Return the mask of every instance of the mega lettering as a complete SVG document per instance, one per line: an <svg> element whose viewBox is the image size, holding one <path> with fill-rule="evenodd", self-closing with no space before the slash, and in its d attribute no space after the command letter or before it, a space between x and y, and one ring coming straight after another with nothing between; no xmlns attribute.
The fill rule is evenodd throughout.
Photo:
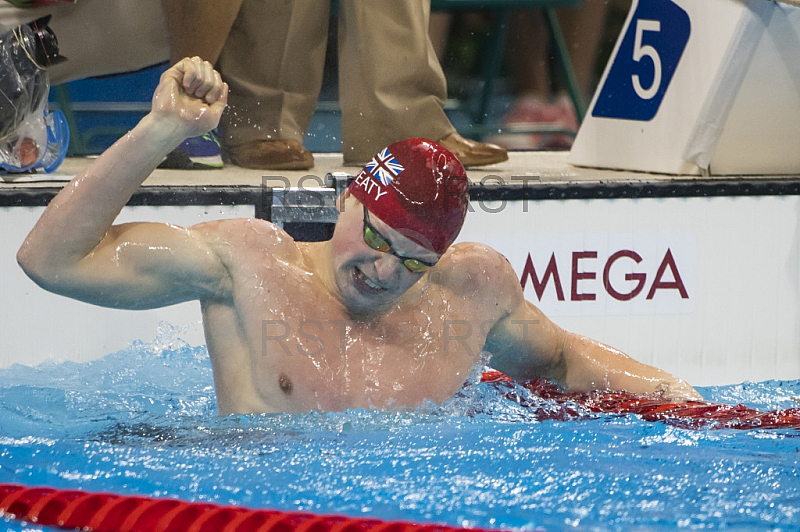
<svg viewBox="0 0 800 532"><path fill-rule="evenodd" d="M619 301L630 301L641 295L647 286L648 276L643 272L630 272L624 274L624 280L634 282L633 286L614 286L612 272L615 266L623 266L625 261L630 261L639 266L645 259L634 250L624 249L611 253L600 270L594 261L598 258L598 252L589 250L573 251L570 255L570 269L569 273L570 301L596 301L597 294L587 291L579 283L596 279L598 272L602 271L602 288L612 298ZM555 253L552 253L546 266L538 270L542 275L538 274L532 256L528 252L520 279L520 283L523 291L531 282L538 301L542 300L548 287L552 285L557 301L566 301L564 285ZM646 300L653 300L659 291L676 290L682 299L689 299L689 294L680 272L672 251L668 248L660 262L645 297Z"/></svg>

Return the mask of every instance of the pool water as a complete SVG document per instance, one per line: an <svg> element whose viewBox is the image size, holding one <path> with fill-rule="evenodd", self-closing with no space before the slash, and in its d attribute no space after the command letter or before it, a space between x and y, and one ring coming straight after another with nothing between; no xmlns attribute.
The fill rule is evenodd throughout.
<svg viewBox="0 0 800 532"><path fill-rule="evenodd" d="M489 384L474 384L443 406L429 405L409 413L363 410L329 413L232 416L218 417L207 350L160 338L151 343L140 343L91 363L52 363L33 368L15 366L0 372L0 482L166 497L268 508L443 523L451 525L522 530L672 530L676 528L798 530L800 518L800 430L688 430L627 416L587 413L573 421L538 421L532 409L521 406ZM767 410L799 406L800 380L700 388L704 398ZM0 526L12 531L43 530L42 526L0 519ZM543 408L564 408L530 396Z"/></svg>

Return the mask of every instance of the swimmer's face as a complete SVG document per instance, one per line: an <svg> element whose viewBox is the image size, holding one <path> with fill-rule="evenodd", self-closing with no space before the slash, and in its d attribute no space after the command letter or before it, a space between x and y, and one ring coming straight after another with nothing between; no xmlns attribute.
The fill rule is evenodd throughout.
<svg viewBox="0 0 800 532"><path fill-rule="evenodd" d="M435 265L440 258L438 254L421 246L390 227L373 214L367 214L365 219L364 206L350 197L346 202L332 239L332 257L336 284L346 306L356 312L379 308L395 302L426 275L427 268L413 272L407 264L415 270L419 270L419 265ZM383 243L379 250L374 248L377 242ZM365 228L368 232L365 241Z"/></svg>

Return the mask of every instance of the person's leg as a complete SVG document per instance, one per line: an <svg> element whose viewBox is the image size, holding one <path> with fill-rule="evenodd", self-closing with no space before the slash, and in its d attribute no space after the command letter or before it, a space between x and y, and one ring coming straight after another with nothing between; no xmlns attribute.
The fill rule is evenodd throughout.
<svg viewBox="0 0 800 532"><path fill-rule="evenodd" d="M546 29L541 12L537 10L526 10L515 13L512 19L509 51L512 55L518 97L503 120L504 125L529 126L543 125L558 126L569 132L578 131L577 115L569 98L564 95L554 98L552 81L550 75L550 37ZM581 7L559 9L559 21L565 36L580 89L585 100L589 97L595 81L594 68L600 39L603 34L607 4L604 0L587 0ZM552 134L507 134L494 136L492 140L509 148L524 149L567 149L571 146L573 134L556 133Z"/></svg>
<svg viewBox="0 0 800 532"><path fill-rule="evenodd" d="M174 64L186 57L198 56L214 65L218 59L242 4L242 0L161 0L164 13L169 30L170 62Z"/></svg>
<svg viewBox="0 0 800 532"><path fill-rule="evenodd" d="M551 99L552 85L550 75L550 39L540 10L523 10L514 13L510 24L509 51L512 61L518 96L534 95L543 101ZM559 21L566 40L574 70L584 98L589 98L595 79L595 64L600 41L604 32L608 3L604 0L587 0L579 7L558 9Z"/></svg>
<svg viewBox="0 0 800 532"><path fill-rule="evenodd" d="M596 80L595 67L601 38L604 34L608 9L608 2L604 0L586 0L581 7L571 8L566 8L559 10L559 20L563 29L580 89L586 101L591 97Z"/></svg>
<svg viewBox="0 0 800 532"><path fill-rule="evenodd" d="M133 71L166 61L169 56L168 34L160 0L82 0L75 4L61 3L39 8L17 8L0 1L0 24L11 28L47 15L52 15L50 26L58 39L60 51L68 60L48 70L52 84L57 84L88 77Z"/></svg>
<svg viewBox="0 0 800 532"><path fill-rule="evenodd" d="M549 35L541 11L528 9L516 11L512 14L509 26L509 33L508 54L510 58L515 81L516 92L519 97L532 96L545 103L549 100L551 92L551 82L549 70Z"/></svg>
<svg viewBox="0 0 800 532"><path fill-rule="evenodd" d="M221 120L223 157L226 161L245 167L269 169L306 169L314 165L312 155L302 148L302 142L314 111L321 86L328 32L329 0L293 0L289 2L274 2L266 0L244 0L219 58L218 65L223 78L230 85L229 108Z"/></svg>
<svg viewBox="0 0 800 532"><path fill-rule="evenodd" d="M458 156L464 164L475 165L499 162L507 158L505 151L498 147L470 141L459 136L445 114L443 107L446 97L446 81L429 36L430 0L340 0L339 21L339 49L340 103L342 110L342 147L345 164L358 165L366 162L380 149L396 141L410 137L421 137L439 141Z"/></svg>

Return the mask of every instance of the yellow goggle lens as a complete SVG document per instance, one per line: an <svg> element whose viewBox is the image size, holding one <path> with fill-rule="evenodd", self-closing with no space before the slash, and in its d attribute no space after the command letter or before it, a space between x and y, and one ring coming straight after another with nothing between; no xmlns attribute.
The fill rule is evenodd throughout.
<svg viewBox="0 0 800 532"><path fill-rule="evenodd" d="M387 241L380 236L375 233L370 227L365 227L364 232L364 239L368 246L377 251L385 252L391 249L391 248Z"/></svg>
<svg viewBox="0 0 800 532"><path fill-rule="evenodd" d="M429 270L430 266L419 261L415 259L405 259L403 262L404 266L412 272L415 273L419 273Z"/></svg>

